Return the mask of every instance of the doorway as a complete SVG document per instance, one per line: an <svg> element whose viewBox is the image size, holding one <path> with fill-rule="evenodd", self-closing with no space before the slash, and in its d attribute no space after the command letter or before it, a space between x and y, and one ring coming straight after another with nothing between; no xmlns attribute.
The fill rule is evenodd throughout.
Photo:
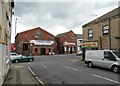
<svg viewBox="0 0 120 86"><path fill-rule="evenodd" d="M70 54L72 54L72 47L70 47Z"/></svg>
<svg viewBox="0 0 120 86"><path fill-rule="evenodd" d="M41 48L41 55L46 55L46 48Z"/></svg>

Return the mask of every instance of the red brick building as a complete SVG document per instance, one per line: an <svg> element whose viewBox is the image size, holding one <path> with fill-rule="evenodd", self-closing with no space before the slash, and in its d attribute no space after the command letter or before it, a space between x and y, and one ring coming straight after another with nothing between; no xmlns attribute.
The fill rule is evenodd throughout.
<svg viewBox="0 0 120 86"><path fill-rule="evenodd" d="M75 33L71 30L71 31L60 34L59 33L56 37L57 45L58 53L61 54L71 54L76 53L77 49L76 47L77 45L77 37Z"/></svg>
<svg viewBox="0 0 120 86"><path fill-rule="evenodd" d="M37 56L42 55L47 55L54 52L55 54L57 51L57 45L55 40L55 36L46 31L39 27L35 28L33 28L33 29L22 32L17 34L15 38L15 44L16 52L23 55L33 55Z"/></svg>

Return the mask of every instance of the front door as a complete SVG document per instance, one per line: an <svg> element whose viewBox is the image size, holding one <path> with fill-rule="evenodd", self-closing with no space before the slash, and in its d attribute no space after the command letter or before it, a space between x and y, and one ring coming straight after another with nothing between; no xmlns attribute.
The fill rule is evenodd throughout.
<svg viewBox="0 0 120 86"><path fill-rule="evenodd" d="M72 54L72 47L70 47L70 54Z"/></svg>
<svg viewBox="0 0 120 86"><path fill-rule="evenodd" d="M41 55L46 55L46 48L41 48Z"/></svg>

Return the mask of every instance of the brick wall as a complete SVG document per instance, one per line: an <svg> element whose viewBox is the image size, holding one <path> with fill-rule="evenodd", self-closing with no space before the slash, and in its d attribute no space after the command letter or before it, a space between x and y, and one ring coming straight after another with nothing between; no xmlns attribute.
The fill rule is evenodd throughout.
<svg viewBox="0 0 120 86"><path fill-rule="evenodd" d="M53 50L53 52L54 50L56 54L56 47L57 49L56 45L55 36L42 29L39 27L36 28L34 28L30 30L19 33L17 35L15 39L15 42L16 52L20 54L23 54L23 43L28 43L28 50L27 50L29 54L32 50L32 53L35 55L40 55L40 53L35 53L33 48L31 51L30 42L29 44L30 40L53 40L54 42L55 43L51 46ZM46 54L48 54L48 49L46 49ZM34 36L39 36L37 38ZM37 49L39 50L41 49ZM39 52L41 51L37 51Z"/></svg>

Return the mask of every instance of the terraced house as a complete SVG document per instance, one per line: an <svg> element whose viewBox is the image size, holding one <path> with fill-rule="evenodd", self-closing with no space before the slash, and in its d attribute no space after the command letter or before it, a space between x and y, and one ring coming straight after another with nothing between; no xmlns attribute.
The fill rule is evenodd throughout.
<svg viewBox="0 0 120 86"><path fill-rule="evenodd" d="M82 45L83 48L90 49L105 49L120 50L120 25L119 27L120 23L120 7L119 7L115 9L100 17L82 26L83 28L83 41L84 43Z"/></svg>
<svg viewBox="0 0 120 86"><path fill-rule="evenodd" d="M12 10L14 7L14 1L12 0L0 0L0 85L2 85L2 82L3 84L5 78L7 74L9 69L9 65L10 51L10 46L11 40L10 42L11 38L11 31L12 17L12 12L13 14Z"/></svg>

